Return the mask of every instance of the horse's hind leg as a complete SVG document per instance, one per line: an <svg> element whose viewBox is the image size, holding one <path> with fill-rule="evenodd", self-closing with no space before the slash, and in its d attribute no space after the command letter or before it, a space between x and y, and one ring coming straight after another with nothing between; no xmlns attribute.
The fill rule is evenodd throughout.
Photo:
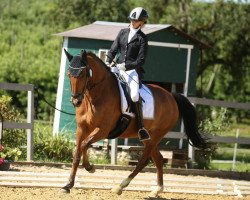
<svg viewBox="0 0 250 200"><path fill-rule="evenodd" d="M149 198L150 197L156 198L160 192L162 192L164 188L163 183L163 157L160 152L158 148L159 147L157 147L152 150L151 156L156 166L157 170L157 187L149 194Z"/></svg>
<svg viewBox="0 0 250 200"><path fill-rule="evenodd" d="M73 160L72 168L71 171L68 183L62 188L61 187L61 192L66 193L70 193L70 189L74 186L75 178L77 170L78 167L81 159L81 152L80 145L77 145L75 149Z"/></svg>
<svg viewBox="0 0 250 200"><path fill-rule="evenodd" d="M149 159L151 152L154 147L151 142L152 141L148 140L144 142L145 147L143 151L142 155L136 167L132 173L125 179L124 179L120 185L112 189L112 192L117 193L115 194L121 195L122 193L122 189L128 186L129 184L136 175L148 164Z"/></svg>

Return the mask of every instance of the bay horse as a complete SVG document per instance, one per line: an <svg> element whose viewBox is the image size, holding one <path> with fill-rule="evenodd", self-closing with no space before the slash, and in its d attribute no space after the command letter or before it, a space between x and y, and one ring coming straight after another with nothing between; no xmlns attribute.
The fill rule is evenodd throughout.
<svg viewBox="0 0 250 200"><path fill-rule="evenodd" d="M101 59L91 52L81 51L79 55L73 56L64 49L69 62L68 76L70 81L72 94L71 99L72 103L76 109L76 120L77 124L76 135L76 146L74 154L72 167L68 183L61 189L62 192L69 193L74 184L76 172L82 156L82 165L88 172L93 173L95 169L94 165L89 162L87 152L88 148L94 143L103 139L108 138L110 131L113 130L121 114L120 94L117 81L114 75ZM191 140L192 145L200 149L205 149L207 146L207 140L198 132L195 109L185 96L178 94L173 94L158 85L148 84L148 86L152 92L155 104L155 115L154 120L144 119L144 124L151 136L150 140L143 141L144 149L136 167L132 173L127 178L122 181L120 185L111 190L120 196L122 189L128 186L132 179L147 165L151 157L157 169L157 188L152 191L149 196L156 197L159 193L163 191L163 157L159 151L158 144L161 140L175 125L181 114L184 122L186 136ZM137 126L134 118L132 118L130 123L127 128L119 138L137 138Z"/></svg>

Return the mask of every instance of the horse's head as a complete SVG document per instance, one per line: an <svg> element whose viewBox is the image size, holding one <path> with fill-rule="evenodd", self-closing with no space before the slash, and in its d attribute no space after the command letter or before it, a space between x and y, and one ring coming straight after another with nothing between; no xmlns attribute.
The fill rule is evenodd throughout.
<svg viewBox="0 0 250 200"><path fill-rule="evenodd" d="M69 61L68 76L70 80L71 88L71 100L72 104L76 107L79 107L83 99L83 96L86 91L87 87L87 83L92 72L88 65L86 53L85 49L84 51L82 50L79 55L74 56L70 54L64 49L66 55Z"/></svg>

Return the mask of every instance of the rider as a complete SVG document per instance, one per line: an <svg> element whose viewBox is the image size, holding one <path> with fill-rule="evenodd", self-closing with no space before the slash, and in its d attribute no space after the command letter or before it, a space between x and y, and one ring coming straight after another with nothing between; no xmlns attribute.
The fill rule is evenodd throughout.
<svg viewBox="0 0 250 200"><path fill-rule="evenodd" d="M137 7L132 10L128 18L131 22L129 27L121 30L112 45L108 53L107 59L107 63L111 64L113 60L117 53L120 53L116 66L119 70L121 75L124 77L130 88L130 94L131 98L134 103L135 107L135 112L138 129L139 129L138 134L139 138L141 141L150 139L150 136L148 132L144 127L143 118L142 107L142 103L141 99L139 95L139 82L142 75L144 71L142 67L145 61L148 46L148 42L147 37L140 29L146 24L148 18L148 14L146 10L141 7Z"/></svg>

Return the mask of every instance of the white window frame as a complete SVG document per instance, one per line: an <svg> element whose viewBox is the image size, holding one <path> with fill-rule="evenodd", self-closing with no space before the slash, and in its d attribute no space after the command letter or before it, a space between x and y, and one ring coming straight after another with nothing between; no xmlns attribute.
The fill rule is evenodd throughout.
<svg viewBox="0 0 250 200"><path fill-rule="evenodd" d="M109 49L99 49L99 51L98 55L100 59L104 62L106 62L107 58L106 56L108 53ZM103 58L103 54L102 56L103 53L105 58Z"/></svg>

